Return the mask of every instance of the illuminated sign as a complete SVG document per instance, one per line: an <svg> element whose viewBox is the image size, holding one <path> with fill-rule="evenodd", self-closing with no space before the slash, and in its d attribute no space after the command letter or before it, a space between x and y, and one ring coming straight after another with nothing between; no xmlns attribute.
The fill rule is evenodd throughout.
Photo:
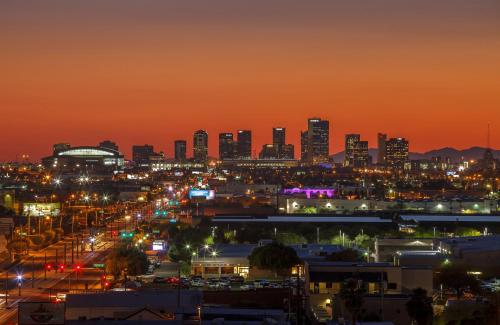
<svg viewBox="0 0 500 325"><path fill-rule="evenodd" d="M190 199L195 198L205 198L206 200L210 200L215 198L215 191L213 190L205 190L191 189L189 192L189 197Z"/></svg>
<svg viewBox="0 0 500 325"><path fill-rule="evenodd" d="M165 250L165 241L163 240L155 240L154 242L153 240L152 249L154 251L161 251Z"/></svg>
<svg viewBox="0 0 500 325"><path fill-rule="evenodd" d="M290 189L285 189L284 188L283 193L287 195L301 194L305 194L307 198L311 198L311 194L318 195L323 195L329 198L333 197L336 191L335 189L327 188L292 188Z"/></svg>
<svg viewBox="0 0 500 325"><path fill-rule="evenodd" d="M60 213L60 203L24 203L23 206L23 215L26 216L43 216L47 215L54 216L58 216Z"/></svg>

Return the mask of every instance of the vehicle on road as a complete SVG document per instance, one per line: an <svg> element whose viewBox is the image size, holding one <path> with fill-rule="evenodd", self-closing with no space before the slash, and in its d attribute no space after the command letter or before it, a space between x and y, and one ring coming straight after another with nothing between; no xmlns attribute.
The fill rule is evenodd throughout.
<svg viewBox="0 0 500 325"><path fill-rule="evenodd" d="M256 289L254 285L251 283L246 283L248 284L244 284L240 286L240 289L244 291L253 290L255 290Z"/></svg>

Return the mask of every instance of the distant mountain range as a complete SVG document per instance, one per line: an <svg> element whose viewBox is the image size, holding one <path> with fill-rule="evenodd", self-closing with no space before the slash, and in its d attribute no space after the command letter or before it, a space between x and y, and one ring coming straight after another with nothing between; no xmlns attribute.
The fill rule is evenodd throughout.
<svg viewBox="0 0 500 325"><path fill-rule="evenodd" d="M482 158L486 148L480 147L472 147L468 149L460 150L454 148L446 147L445 148L437 149L422 153L410 152L409 156L411 160L426 159L430 159L433 157L441 156L442 157L450 157L453 162L459 162L463 159L468 160L474 159L474 160ZM335 162L343 162L345 155L344 151L335 154L331 156ZM376 163L377 159L378 150L374 148L369 149L369 153L373 158L373 162ZM500 150L493 149L492 151L495 158L500 159Z"/></svg>

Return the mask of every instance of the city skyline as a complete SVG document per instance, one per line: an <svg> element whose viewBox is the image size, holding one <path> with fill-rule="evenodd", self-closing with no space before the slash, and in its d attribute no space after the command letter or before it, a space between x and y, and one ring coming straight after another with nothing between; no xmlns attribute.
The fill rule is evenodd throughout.
<svg viewBox="0 0 500 325"><path fill-rule="evenodd" d="M42 158L50 155L54 145L63 144L68 144L72 147L85 146L97 146L103 142L111 141L117 145L119 152L123 153L127 159L133 160L133 148L136 146L152 146L155 153L164 153L166 158L175 158L175 146L176 142L184 142L186 146L185 149L185 154L188 159L194 158L193 151L193 136L196 131L207 131L204 129L198 129L181 139L170 139L163 143L158 144L153 141L148 141L141 143L132 141L129 145L125 145L114 138L98 138L94 141L85 142L57 141L49 144L47 148L40 148L41 156L33 156L25 151L19 153L12 159L3 159L0 156L0 161L20 161L24 159L22 155L28 155L27 160L32 161L38 161ZM363 133L347 133L339 136L342 142L332 150L331 143L329 154L331 156L344 152L346 144L346 136L358 135L368 142L368 149L373 149L378 150L378 141L373 139L369 136L363 136ZM220 140L219 136L223 134L237 134L238 130L234 132L218 132L212 135L208 131L208 157L213 158L220 158ZM447 148L462 150L478 147L487 148L487 137L484 145L480 144L462 147L445 146L432 148L423 151L414 150L415 143L411 139L405 138L410 144L410 153L422 153ZM255 141L252 133L251 143L252 147L252 158L258 159L260 151L273 140L271 127L270 132L269 139L264 138L261 143ZM286 137L286 141L295 147L295 153L294 158L300 160L301 158L301 143L292 143L289 139L290 135L287 131ZM404 138L397 135L389 134L387 139L394 138ZM489 149L498 150L496 146L492 146L491 136ZM234 137L234 146L238 143L236 137ZM332 141L332 135L330 135L330 144ZM371 157L377 161L377 157ZM236 154L235 158L239 157Z"/></svg>
<svg viewBox="0 0 500 325"><path fill-rule="evenodd" d="M146 7L130 0L106 2L74 0L71 4L64 1L51 1L42 5L36 1L0 3L0 27L4 41L0 46L2 57L0 68L5 76L0 82L0 106L4 136L0 138L0 160L12 160L25 153L36 159L48 154L53 143L64 141L76 144L96 143L109 137L121 145L128 157L132 144L149 143L173 156L173 139L187 139L190 153L192 132L204 128L210 135L210 156L217 155L217 136L219 132L250 129L253 133L254 150L271 141L270 129L275 126L286 126L289 142L299 149L300 135L309 116L319 116L331 122L330 152L342 151L345 134L358 133L374 147L378 131L409 139L415 152L448 146L460 149L486 145L486 125L491 123L491 147L500 148L499 124L500 116L500 83L498 76L500 45L498 41L499 3L494 0L465 1L459 0L404 2L393 0L359 1L270 1L249 3L221 0L210 4L151 1Z"/></svg>

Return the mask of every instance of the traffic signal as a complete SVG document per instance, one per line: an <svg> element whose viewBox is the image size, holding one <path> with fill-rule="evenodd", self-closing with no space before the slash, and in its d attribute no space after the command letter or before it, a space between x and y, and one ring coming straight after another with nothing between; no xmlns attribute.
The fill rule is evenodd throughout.
<svg viewBox="0 0 500 325"><path fill-rule="evenodd" d="M65 268L64 264L60 264L59 267L60 272L62 273L63 272Z"/></svg>
<svg viewBox="0 0 500 325"><path fill-rule="evenodd" d="M46 270L49 271L53 270L52 269L52 265L51 264L47 264L46 266Z"/></svg>
<svg viewBox="0 0 500 325"><path fill-rule="evenodd" d="M78 264L75 266L75 270L78 272L81 270L81 266L82 265Z"/></svg>

